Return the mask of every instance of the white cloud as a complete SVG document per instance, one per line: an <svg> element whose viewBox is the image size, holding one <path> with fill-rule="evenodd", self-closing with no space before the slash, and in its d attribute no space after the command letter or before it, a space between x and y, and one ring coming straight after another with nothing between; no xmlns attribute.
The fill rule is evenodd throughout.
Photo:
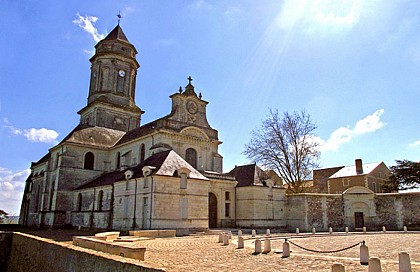
<svg viewBox="0 0 420 272"><path fill-rule="evenodd" d="M86 16L84 17L77 13L77 18L71 22L77 25L85 31L91 35L95 42L99 42L101 40L105 37L105 35L98 32L97 28L95 28L94 24L98 19L98 17L92 16Z"/></svg>
<svg viewBox="0 0 420 272"><path fill-rule="evenodd" d="M356 124L353 132L356 134L363 134L373 132L383 127L384 123L380 121L380 116L384 113L384 109L380 109L371 115L369 115L363 119L357 122Z"/></svg>
<svg viewBox="0 0 420 272"><path fill-rule="evenodd" d="M373 6L372 3L365 3L365 1L359 0L285 0L281 10L276 20L278 27L285 30L290 30L298 26L307 32L322 32L329 31L338 32L346 29L350 29L358 24L363 13L368 11Z"/></svg>
<svg viewBox="0 0 420 272"><path fill-rule="evenodd" d="M415 147L420 146L420 140L418 140L413 143L409 144L410 147Z"/></svg>
<svg viewBox="0 0 420 272"><path fill-rule="evenodd" d="M0 209L4 210L10 214L15 215L19 214L22 197L26 179L30 173L30 169L28 169L15 173L8 169L0 166Z"/></svg>
<svg viewBox="0 0 420 272"><path fill-rule="evenodd" d="M9 129L10 133L13 135L22 135L28 140L32 142L36 142L51 143L56 144L57 142L57 138L59 135L56 131L44 128L36 129L37 128L21 129L14 126L9 122L8 118L3 118L3 127Z"/></svg>
<svg viewBox="0 0 420 272"><path fill-rule="evenodd" d="M22 134L22 130L15 127L9 122L8 118L3 118L3 127L9 129L10 133L12 133L14 135L20 135Z"/></svg>
<svg viewBox="0 0 420 272"><path fill-rule="evenodd" d="M338 150L341 144L350 142L355 136L359 136L365 134L374 132L386 125L380 119L381 115L384 113L384 109L380 109L362 119L357 121L353 129L346 127L341 127L331 133L329 138L326 142L320 138L317 140L320 144L320 148L322 152L329 151L333 151Z"/></svg>
<svg viewBox="0 0 420 272"><path fill-rule="evenodd" d="M56 131L44 128L39 129L31 128L29 129L25 129L24 131L24 135L29 141L34 142L54 143L56 143L56 140L59 134Z"/></svg>

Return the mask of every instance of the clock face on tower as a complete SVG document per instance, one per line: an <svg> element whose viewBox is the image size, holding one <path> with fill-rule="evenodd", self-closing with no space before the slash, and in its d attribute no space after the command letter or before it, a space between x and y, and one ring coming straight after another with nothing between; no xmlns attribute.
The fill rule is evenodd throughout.
<svg viewBox="0 0 420 272"><path fill-rule="evenodd" d="M120 77L124 77L125 75L125 71L123 70L119 70L119 72L118 73Z"/></svg>
<svg viewBox="0 0 420 272"><path fill-rule="evenodd" d="M193 101L191 101L191 100L187 102L187 109L189 113L193 114L197 113L198 109L198 108L197 104Z"/></svg>

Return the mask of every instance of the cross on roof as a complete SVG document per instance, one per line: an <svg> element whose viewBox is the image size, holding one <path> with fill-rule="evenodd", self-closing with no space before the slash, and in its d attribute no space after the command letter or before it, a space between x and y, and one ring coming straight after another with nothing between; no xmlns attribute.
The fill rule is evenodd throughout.
<svg viewBox="0 0 420 272"><path fill-rule="evenodd" d="M191 76L190 76L187 78L189 82L190 85L192 80L193 80Z"/></svg>
<svg viewBox="0 0 420 272"><path fill-rule="evenodd" d="M122 17L120 13L120 10L119 12L116 16L118 17L118 24L119 26L120 20Z"/></svg>

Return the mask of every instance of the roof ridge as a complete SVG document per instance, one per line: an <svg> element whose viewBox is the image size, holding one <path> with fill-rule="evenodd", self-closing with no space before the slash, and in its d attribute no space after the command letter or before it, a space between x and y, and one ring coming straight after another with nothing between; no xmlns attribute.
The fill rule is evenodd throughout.
<svg viewBox="0 0 420 272"><path fill-rule="evenodd" d="M127 38L119 24L102 40L121 40L129 43L128 39Z"/></svg>

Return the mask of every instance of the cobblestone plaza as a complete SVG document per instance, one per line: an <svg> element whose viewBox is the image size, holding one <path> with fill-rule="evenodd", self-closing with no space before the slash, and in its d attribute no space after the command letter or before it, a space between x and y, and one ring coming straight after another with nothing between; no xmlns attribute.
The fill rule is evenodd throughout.
<svg viewBox="0 0 420 272"><path fill-rule="evenodd" d="M378 257L381 261L383 271L398 271L398 253L404 251L410 254L411 263L413 271L420 271L420 233L400 233L348 234L342 234L318 234L282 235L271 234L271 241L272 249L271 253L254 255L254 239L250 235L245 235L245 249L237 249L237 236L234 235L229 246L224 246L218 242L218 235L201 235L176 238L166 238L149 240L140 242L147 248L144 262L154 267L159 267L169 271L303 271L331 271L331 266L337 262L342 263L347 271L368 271L368 267L360 265L359 254L359 246L338 253L326 254L313 253L300 249L295 246L290 246L291 254L290 258L282 258L281 250L283 241L282 237L295 237L291 240L302 247L323 251L340 249L365 240L371 257ZM264 234L255 238L267 238Z"/></svg>

